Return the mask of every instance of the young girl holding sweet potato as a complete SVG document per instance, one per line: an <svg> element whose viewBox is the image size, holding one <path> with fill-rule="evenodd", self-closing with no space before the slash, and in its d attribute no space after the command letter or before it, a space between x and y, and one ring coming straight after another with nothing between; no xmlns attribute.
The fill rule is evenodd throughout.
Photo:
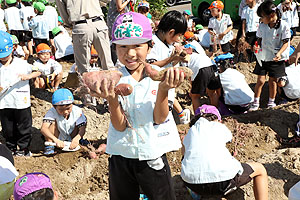
<svg viewBox="0 0 300 200"><path fill-rule="evenodd" d="M110 199L114 200L121 199L139 199L139 188L141 188L148 198L167 200L175 199L175 194L171 182L171 177L169 165L166 157L166 153L174 150L178 150L181 146L177 129L173 118L169 108L168 95L169 90L178 86L182 83L185 77L185 73L172 67L168 69L162 81L153 81L150 77L146 75L145 64L146 57L152 46L152 29L148 19L143 15L133 12L129 12L119 16L116 20L112 30L112 41L115 46L118 58L122 66L118 69L123 74L118 84L126 83L131 85L133 89L131 94L127 96L117 96L115 92L115 80L108 78L103 79L100 84L94 83L100 87L92 89L95 95L107 99L109 106L111 120L108 132L107 145L106 152L112 156L109 159L109 183ZM152 66L152 67L160 71L160 67Z"/></svg>

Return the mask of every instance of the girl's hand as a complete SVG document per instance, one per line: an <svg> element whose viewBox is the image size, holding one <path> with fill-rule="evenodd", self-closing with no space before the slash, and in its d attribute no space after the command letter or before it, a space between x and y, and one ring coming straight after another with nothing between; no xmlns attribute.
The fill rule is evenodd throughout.
<svg viewBox="0 0 300 200"><path fill-rule="evenodd" d="M225 35L224 33L220 33L218 36L218 39L221 40L222 40Z"/></svg>
<svg viewBox="0 0 300 200"><path fill-rule="evenodd" d="M71 150L76 148L79 144L79 140L77 139L73 139L71 142L69 149Z"/></svg>
<svg viewBox="0 0 300 200"><path fill-rule="evenodd" d="M180 72L178 68L170 67L165 74L165 78L161 83L160 81L159 87L161 90L168 91L169 89L178 87L184 80L184 72Z"/></svg>
<svg viewBox="0 0 300 200"><path fill-rule="evenodd" d="M60 149L64 148L65 145L64 142L58 139L54 142L56 143L56 147L60 148Z"/></svg>
<svg viewBox="0 0 300 200"><path fill-rule="evenodd" d="M281 54L279 53L277 53L273 59L273 61L278 62L281 58Z"/></svg>
<svg viewBox="0 0 300 200"><path fill-rule="evenodd" d="M114 99L116 96L114 89L115 89L115 85L116 85L114 80L109 80L106 78L104 78L101 82L97 81L94 88L96 89L93 91L91 91L91 95L98 97L104 98L107 99Z"/></svg>

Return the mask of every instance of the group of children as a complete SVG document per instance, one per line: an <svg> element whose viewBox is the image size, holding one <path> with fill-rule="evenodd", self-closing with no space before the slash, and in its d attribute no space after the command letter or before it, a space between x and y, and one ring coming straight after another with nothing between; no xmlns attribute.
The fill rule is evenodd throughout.
<svg viewBox="0 0 300 200"><path fill-rule="evenodd" d="M138 7L140 13L130 12L119 15L112 26L112 43L118 59L119 70L123 75L117 84L125 83L132 85L133 91L129 96L119 96L114 93L114 79L105 79L105 83L99 88L90 88L96 97L105 98L108 104L110 115L106 152L111 155L109 159L109 181L110 199L138 199L141 191L150 199L176 199L166 153L181 148L183 157L181 176L186 186L193 195L204 194L226 195L252 180L255 199L268 199L268 177L265 168L259 163L240 163L231 155L224 145L232 139L232 133L221 123L221 116L218 109L222 103L230 113L243 113L248 110L257 110L259 106L259 98L266 74L270 76L269 81L270 94L268 106L274 108L277 85L284 86L290 84L285 68L286 61L289 57L289 48L292 26L285 22L280 11L272 2L266 1L259 5L253 0L246 0L247 5L242 12L242 35L252 46L258 60L254 72L259 77L253 94L245 80L244 75L232 68L231 43L233 26L229 15L223 13L224 5L221 1L214 1L209 8L212 14L206 34L199 35L203 27L195 24L190 20L191 13L187 10L182 13L175 11L168 12L161 19L153 35L153 23L147 18L150 6L148 2L142 1ZM15 155L30 156L29 146L31 139L30 129L32 125L32 119L30 105L30 91L29 80L33 79L34 86L40 88L48 87L53 89L52 102L53 107L44 116L41 132L45 137L45 155L55 154L55 148L65 148L68 142L68 150L76 150L80 145L87 145L84 137L87 120L82 110L74 104L73 92L65 88L58 89L62 79L62 66L51 57L54 51L57 59L72 59L71 40L64 39L66 31L56 24L50 29L51 25L45 24L45 4L37 2L33 6L37 16L25 15L32 32L38 58L32 65L14 55L17 51L18 37L13 37L4 31L0 31L0 111L3 136L6 140L6 145ZM193 70L191 96L195 118L190 121L190 109L183 109L176 98L175 88L179 87L185 79L185 75L177 66L186 66ZM48 177L43 174L30 174L15 183L15 191L23 187L31 179L41 178L46 186L40 189L51 188ZM189 132L181 142L172 113L173 109L178 113L181 123L190 124ZM145 72L146 62L158 71L168 68L162 81L153 81ZM207 34L210 35L209 49L213 52L220 48L224 54L212 60L203 48ZM98 55L92 48L91 68L85 73L100 71L96 66ZM10 32L23 37L30 35L22 29L10 27ZM200 96L209 95L211 105L201 105ZM9 8L17 9L15 0L5 0ZM282 12L289 12L291 7L285 4L281 6ZM53 42L48 43L49 35L55 36ZM76 64L71 71L76 74ZM63 41L69 44L61 48ZM93 87L98 85L96 79ZM40 38L37 34L45 35ZM31 0L22 0L23 3Z"/></svg>

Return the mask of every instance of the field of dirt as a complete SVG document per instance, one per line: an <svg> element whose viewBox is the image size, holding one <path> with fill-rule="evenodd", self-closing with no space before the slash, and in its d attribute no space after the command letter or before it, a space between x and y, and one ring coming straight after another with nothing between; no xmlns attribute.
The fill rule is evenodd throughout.
<svg viewBox="0 0 300 200"><path fill-rule="evenodd" d="M300 148L288 148L279 144L276 138L276 134L284 137L291 136L295 130L295 126L299 117L299 102L297 101L275 107L274 109L265 109L268 96L267 82L263 90L262 101L262 108L257 111L239 115L229 116L223 116L223 122L227 125L234 135L234 141L227 145L231 152L236 154L236 158L242 162L256 161L262 163L266 167L269 177L269 200L283 200L288 199L288 192L291 186L300 180ZM43 148L43 141L40 131L43 116L51 106L51 93L47 91L38 89L33 89L31 99L32 104L33 126L33 139L31 145L33 156L28 158L20 157L15 157L15 165L21 176L30 172L43 172L49 175L55 190L59 191L61 199L70 200L93 199L102 200L109 199L108 190L108 155L103 155L97 160L93 160L89 159L85 151L81 149L78 152L66 153L61 152L52 157L47 157L42 154ZM93 142L95 146L105 142L110 118L108 113L103 104L97 105L97 109L83 108L84 112L88 119L86 138ZM168 158L171 168L174 186L178 200L189 200L191 198L187 192L180 177L180 169L181 153L178 151L168 153ZM233 200L251 200L255 198L252 189L252 183L249 183L223 199ZM257 78L251 73L254 67L254 63L238 63L236 68L245 75L248 83L253 89ZM183 107L192 109L191 101L188 95L188 84L184 84L178 91L178 99ZM71 64L63 63L64 75L66 77ZM182 132L187 132L189 126L185 125L178 125L178 129ZM221 197L205 197L202 199L222 199ZM300 37L296 37L293 42L297 44ZM205 103L209 102L205 96L202 100Z"/></svg>

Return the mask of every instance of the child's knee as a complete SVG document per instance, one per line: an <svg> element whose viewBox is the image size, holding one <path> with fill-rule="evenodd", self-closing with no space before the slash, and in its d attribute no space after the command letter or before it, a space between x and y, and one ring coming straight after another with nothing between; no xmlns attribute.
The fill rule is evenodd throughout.
<svg viewBox="0 0 300 200"><path fill-rule="evenodd" d="M261 163L254 162L252 163L248 163L246 164L250 165L254 172L249 176L253 178L255 178L253 177L260 176L267 176L267 172L265 168Z"/></svg>

